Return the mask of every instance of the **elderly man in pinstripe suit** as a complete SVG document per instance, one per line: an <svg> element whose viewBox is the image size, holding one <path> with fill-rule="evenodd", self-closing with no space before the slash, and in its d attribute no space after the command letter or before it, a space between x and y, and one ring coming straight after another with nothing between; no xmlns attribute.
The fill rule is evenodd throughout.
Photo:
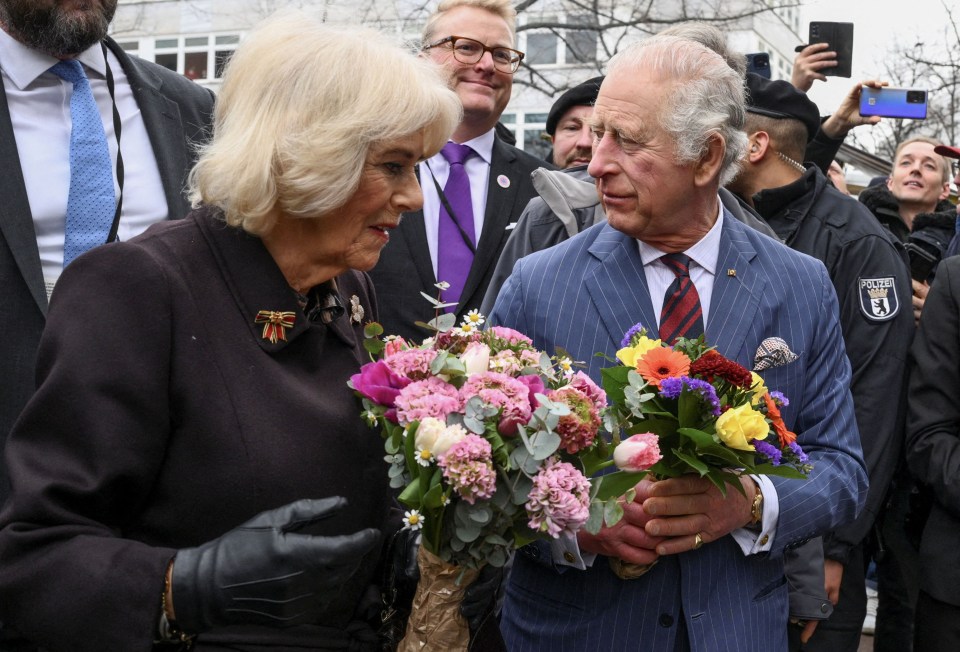
<svg viewBox="0 0 960 652"><path fill-rule="evenodd" d="M837 299L824 265L738 223L721 206L716 192L734 173L745 148L743 82L716 54L691 41L659 35L622 51L611 62L593 113L594 157L589 167L609 220L560 245L520 260L499 296L489 321L529 333L539 348L563 347L598 380L603 360L593 353L614 354L625 331L639 321L653 332L686 320L685 335L701 333L724 355L760 372L768 387L782 391L791 401L782 414L815 466L807 481L743 476L743 493L731 490L724 497L710 482L694 477L641 482L622 522L593 536L585 533L552 546L527 546L517 557L507 589L501 625L511 651L651 650L756 651L786 650L787 588L783 572L783 550L854 519L863 506L867 482L849 390L850 371L838 322ZM774 365L756 365L756 358L772 341L782 350ZM640 577L621 579L623 563L653 566ZM678 284L683 287L683 321L674 307Z"/></svg>

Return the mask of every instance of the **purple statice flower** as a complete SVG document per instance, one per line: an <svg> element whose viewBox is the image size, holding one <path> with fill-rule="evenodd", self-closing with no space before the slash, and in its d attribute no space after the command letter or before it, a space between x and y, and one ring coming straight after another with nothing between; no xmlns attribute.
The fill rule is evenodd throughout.
<svg viewBox="0 0 960 652"><path fill-rule="evenodd" d="M772 400L780 407L786 407L789 405L789 401L787 397L782 393L778 391L771 391L769 393Z"/></svg>
<svg viewBox="0 0 960 652"><path fill-rule="evenodd" d="M625 348L631 346L633 337L641 332L644 328L641 323L637 323L627 331L622 340L620 344L620 348Z"/></svg>
<svg viewBox="0 0 960 652"><path fill-rule="evenodd" d="M753 444L755 448L756 452L768 458L773 465L776 466L780 464L782 456L781 451L771 444L761 440L753 440Z"/></svg>
<svg viewBox="0 0 960 652"><path fill-rule="evenodd" d="M670 378L665 378L660 381L660 392L661 397L669 399L678 399L681 393L682 393L685 377L668 377Z"/></svg>
<svg viewBox="0 0 960 652"><path fill-rule="evenodd" d="M684 389L699 396L704 403L710 406L710 413L714 416L719 416L721 412L719 399L712 384L704 380L682 376L662 379L660 383L660 395L665 398L677 399Z"/></svg>
<svg viewBox="0 0 960 652"><path fill-rule="evenodd" d="M804 453L799 444L795 442L791 442L788 446L797 458L798 462L801 464L807 464L809 461L809 457Z"/></svg>

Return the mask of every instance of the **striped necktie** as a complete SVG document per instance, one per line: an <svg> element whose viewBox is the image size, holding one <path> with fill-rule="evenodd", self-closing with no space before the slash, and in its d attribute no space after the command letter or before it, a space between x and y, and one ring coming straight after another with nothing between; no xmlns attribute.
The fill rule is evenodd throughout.
<svg viewBox="0 0 960 652"><path fill-rule="evenodd" d="M704 333L702 310L698 293L689 275L690 258L682 253L665 254L659 259L675 274L675 278L665 293L660 319L660 340L672 346L679 337L696 338Z"/></svg>

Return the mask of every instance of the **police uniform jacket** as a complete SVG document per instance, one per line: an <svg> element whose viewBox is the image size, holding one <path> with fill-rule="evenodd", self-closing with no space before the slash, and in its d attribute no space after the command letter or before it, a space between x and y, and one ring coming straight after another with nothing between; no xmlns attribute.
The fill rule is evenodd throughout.
<svg viewBox="0 0 960 652"><path fill-rule="evenodd" d="M788 246L819 259L824 263L838 296L840 307L840 323L852 369L851 392L870 482L866 506L856 521L838 528L824 538L824 549L826 557L846 563L850 549L865 538L883 505L885 494L896 467L903 436L906 359L914 328L911 305L911 286L904 250L862 205L832 187L817 167L811 165L799 180L787 186L763 191L753 197L755 207Z"/></svg>
<svg viewBox="0 0 960 652"><path fill-rule="evenodd" d="M390 502L380 437L359 419L359 403L345 383L364 361L362 323L377 318L371 286L366 276L352 271L335 278L346 313L329 323L308 318L261 240L225 224L215 209L199 209L183 220L155 224L137 239L96 248L68 266L53 295L38 360L39 387L13 431L6 452L14 491L0 519L0 618L42 647L54 651L150 650L157 631L165 569L177 550L213 540L259 513L302 498L347 497L350 506L311 529L311 534L341 534L384 525ZM263 650L366 649L352 632L364 629L354 612L375 571L378 551L374 551L316 625L277 629L248 626L217 629L199 637L195 650ZM272 343L257 317L260 310L290 312L293 322Z"/></svg>

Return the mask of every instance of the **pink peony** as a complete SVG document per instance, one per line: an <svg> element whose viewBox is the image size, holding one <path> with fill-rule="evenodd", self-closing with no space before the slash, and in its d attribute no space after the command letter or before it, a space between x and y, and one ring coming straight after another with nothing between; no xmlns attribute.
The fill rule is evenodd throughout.
<svg viewBox="0 0 960 652"><path fill-rule="evenodd" d="M562 403L568 406L570 410L569 414L560 418L556 431L561 438L561 447L570 454L575 454L581 450L593 444L601 423L599 411L593 401L582 391L569 385L550 392L546 395L550 400Z"/></svg>
<svg viewBox="0 0 960 652"><path fill-rule="evenodd" d="M597 408L597 410L602 412L607 407L607 399L605 391L592 380L588 375L581 371L577 371L570 377L570 385L584 393L593 403Z"/></svg>
<svg viewBox="0 0 960 652"><path fill-rule="evenodd" d="M388 365L381 360L365 364L360 368L360 373L352 375L350 381L354 389L365 397L382 406L393 407L400 392L403 388L410 384L411 380L393 372Z"/></svg>
<svg viewBox="0 0 960 652"><path fill-rule="evenodd" d="M556 539L564 532L574 534L589 518L590 493L591 485L585 476L571 464L550 458L533 479L533 487L529 493L525 508L529 518L529 527L536 531L547 533Z"/></svg>
<svg viewBox="0 0 960 652"><path fill-rule="evenodd" d="M489 499L496 492L496 472L493 467L491 446L488 441L474 434L469 434L454 444L442 454L437 457L438 464L443 470L443 476L454 490L468 503L474 504L477 499Z"/></svg>
<svg viewBox="0 0 960 652"><path fill-rule="evenodd" d="M535 409L539 404L535 397L536 394L544 394L546 389L542 379L538 374L529 374L517 377L518 381L526 385L528 389L528 399L532 407Z"/></svg>
<svg viewBox="0 0 960 652"><path fill-rule="evenodd" d="M397 420L402 425L406 425L414 421L420 421L427 417L434 417L444 421L448 414L460 411L462 407L457 390L454 386L436 377L431 377L424 380L413 382L404 388L396 398Z"/></svg>
<svg viewBox="0 0 960 652"><path fill-rule="evenodd" d="M412 380L423 380L430 376L430 365L436 356L436 350L415 348L401 350L384 358L384 362L394 373Z"/></svg>
<svg viewBox="0 0 960 652"><path fill-rule="evenodd" d="M505 436L517 435L517 425L529 423L532 413L529 388L525 383L508 375L496 372L486 372L470 376L460 390L461 401L465 404L472 396L478 396L486 404L501 409L501 414L498 431Z"/></svg>
<svg viewBox="0 0 960 652"><path fill-rule="evenodd" d="M662 458L659 447L659 439L657 435L649 432L634 435L622 441L614 450L614 462L619 469L632 472L646 471Z"/></svg>
<svg viewBox="0 0 960 652"><path fill-rule="evenodd" d="M523 344L532 345L532 340L524 334L509 328L500 326L492 326L487 330L495 336L506 341L510 344Z"/></svg>

